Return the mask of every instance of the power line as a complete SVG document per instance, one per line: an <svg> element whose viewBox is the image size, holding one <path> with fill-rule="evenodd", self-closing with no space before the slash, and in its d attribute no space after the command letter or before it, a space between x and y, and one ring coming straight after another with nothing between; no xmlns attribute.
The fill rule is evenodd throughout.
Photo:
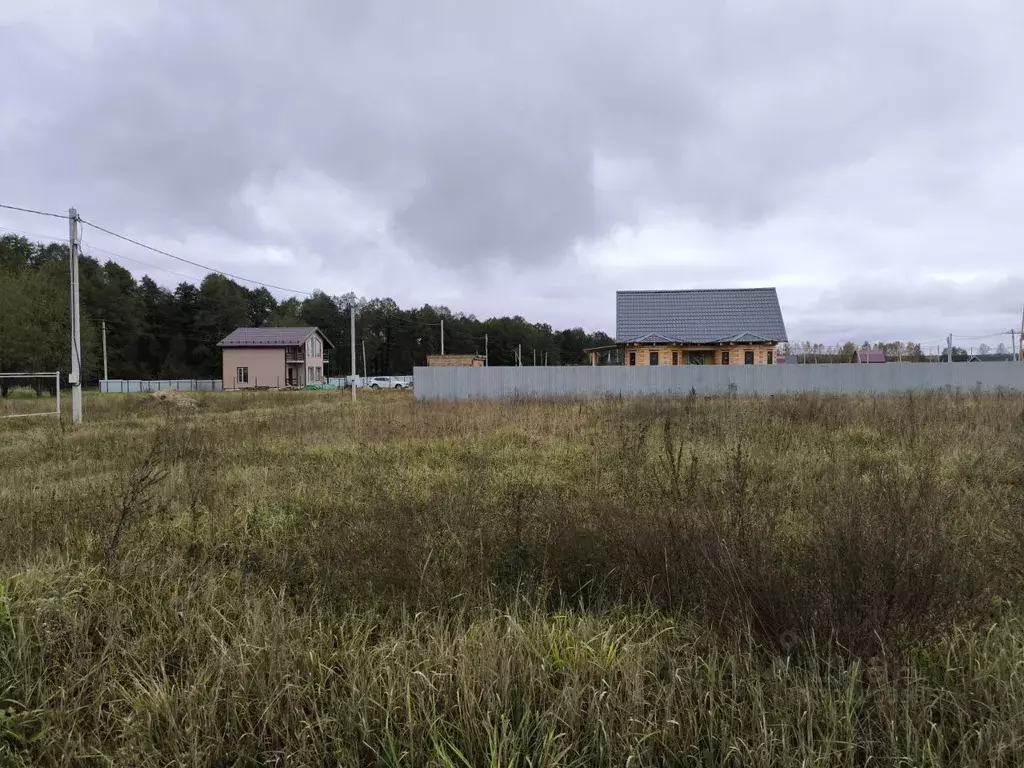
<svg viewBox="0 0 1024 768"><path fill-rule="evenodd" d="M954 338L959 339L973 340L993 338L1007 335L1009 333L1008 329L1000 332L985 335L969 336L954 334Z"/></svg>
<svg viewBox="0 0 1024 768"><path fill-rule="evenodd" d="M24 236L28 238L37 238L39 242L37 243L41 245L43 240L49 240L51 244L57 244L60 238L55 236L28 232L3 226L0 226L0 230ZM65 245L65 243L60 243L61 245Z"/></svg>
<svg viewBox="0 0 1024 768"><path fill-rule="evenodd" d="M89 257L93 251L102 253L114 258L121 259L146 267L178 276L190 280L197 280L196 276L183 273L164 267L140 260L90 244L85 244L84 237L80 239L79 249L83 256ZM45 240L50 240L52 244L60 239L51 235L46 235L0 226L0 230L24 236L30 238L36 238L40 243ZM91 253L84 253L87 249Z"/></svg>
<svg viewBox="0 0 1024 768"><path fill-rule="evenodd" d="M94 251L100 252L112 257L129 261L139 265L178 276L190 280L196 280L195 276L189 275L143 261L91 245L87 246L82 246L83 250L83 255L88 256ZM89 253L84 252L87 247Z"/></svg>
<svg viewBox="0 0 1024 768"><path fill-rule="evenodd" d="M272 289L312 297L313 293L279 286L248 278L221 270L178 256L107 229L84 219L80 219L81 223L92 227L97 230L140 247L184 263L230 278Z"/></svg>
<svg viewBox="0 0 1024 768"><path fill-rule="evenodd" d="M4 204L0 204L0 208L2 208L37 215L63 219L67 219L68 218L67 214L60 214L16 206Z"/></svg>

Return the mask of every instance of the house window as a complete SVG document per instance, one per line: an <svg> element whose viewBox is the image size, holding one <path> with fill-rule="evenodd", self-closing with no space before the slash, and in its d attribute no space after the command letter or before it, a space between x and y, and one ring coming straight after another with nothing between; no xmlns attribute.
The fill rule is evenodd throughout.
<svg viewBox="0 0 1024 768"><path fill-rule="evenodd" d="M721 365L730 365L730 354L729 350L721 350Z"/></svg>
<svg viewBox="0 0 1024 768"><path fill-rule="evenodd" d="M679 355L679 354L678 350L673 350L672 355L672 365L678 365Z"/></svg>
<svg viewBox="0 0 1024 768"><path fill-rule="evenodd" d="M704 365L705 361L704 352L690 352L688 356L688 364L693 365Z"/></svg>
<svg viewBox="0 0 1024 768"><path fill-rule="evenodd" d="M314 369L311 365L307 370L307 383L311 383L314 379L313 380L314 373Z"/></svg>
<svg viewBox="0 0 1024 768"><path fill-rule="evenodd" d="M649 354L649 365L654 366L659 365L659 353L656 351L651 351Z"/></svg>
<svg viewBox="0 0 1024 768"><path fill-rule="evenodd" d="M316 381L319 382L322 380L322 371L321 367L317 366L315 370Z"/></svg>
<svg viewBox="0 0 1024 768"><path fill-rule="evenodd" d="M248 383L248 367L236 367L236 384Z"/></svg>
<svg viewBox="0 0 1024 768"><path fill-rule="evenodd" d="M766 363L769 364L773 364L773 351L769 349L766 353Z"/></svg>
<svg viewBox="0 0 1024 768"><path fill-rule="evenodd" d="M636 364L636 352L632 350L629 354L629 365L631 366L635 366Z"/></svg>
<svg viewBox="0 0 1024 768"><path fill-rule="evenodd" d="M752 365L755 361L754 354L754 350L748 350L744 352L744 365Z"/></svg>

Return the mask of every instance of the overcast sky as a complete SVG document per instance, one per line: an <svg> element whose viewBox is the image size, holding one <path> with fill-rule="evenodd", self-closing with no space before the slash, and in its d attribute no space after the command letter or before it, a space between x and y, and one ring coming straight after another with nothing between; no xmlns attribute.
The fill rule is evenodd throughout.
<svg viewBox="0 0 1024 768"><path fill-rule="evenodd" d="M0 0L0 202L55 211L75 206L86 219L219 269L298 289L393 297L404 306L439 303L477 315L520 314L535 321L613 331L615 289L777 286L791 339L821 341L911 338L935 344L949 332L974 336L1020 327L1024 290L1024 4L1016 0L833 1L526 0L120 1ZM192 277L201 272L85 228L85 251L105 260L100 248ZM55 238L67 235L60 221L0 211L0 226ZM121 260L126 267L173 287L182 276Z"/></svg>

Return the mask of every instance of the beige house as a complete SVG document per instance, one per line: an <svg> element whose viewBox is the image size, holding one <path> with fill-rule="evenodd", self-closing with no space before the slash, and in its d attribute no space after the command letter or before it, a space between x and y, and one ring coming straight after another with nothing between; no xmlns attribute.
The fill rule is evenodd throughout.
<svg viewBox="0 0 1024 768"><path fill-rule="evenodd" d="M222 350L222 373L224 389L267 388L277 389L323 383L327 379L328 350L334 346L316 327L285 328L238 328L217 344Z"/></svg>
<svg viewBox="0 0 1024 768"><path fill-rule="evenodd" d="M773 364L776 344L788 341L776 288L747 288L740 289L654 290L618 291L616 298L616 344L587 349L591 365L627 365L631 366Z"/></svg>

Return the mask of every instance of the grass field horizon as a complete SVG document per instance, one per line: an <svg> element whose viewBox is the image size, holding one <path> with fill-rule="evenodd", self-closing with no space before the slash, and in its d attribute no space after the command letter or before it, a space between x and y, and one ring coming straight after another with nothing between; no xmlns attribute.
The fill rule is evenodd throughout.
<svg viewBox="0 0 1024 768"><path fill-rule="evenodd" d="M935 394L878 397L675 398L424 403L403 392L362 392L355 404L340 392L188 393L188 407L143 395L88 395L85 424L74 428L50 416L0 421L0 763L7 765L147 765L532 766L651 765L1024 765L1024 398L1009 395ZM0 400L0 415L50 409L53 400L25 396Z"/></svg>

